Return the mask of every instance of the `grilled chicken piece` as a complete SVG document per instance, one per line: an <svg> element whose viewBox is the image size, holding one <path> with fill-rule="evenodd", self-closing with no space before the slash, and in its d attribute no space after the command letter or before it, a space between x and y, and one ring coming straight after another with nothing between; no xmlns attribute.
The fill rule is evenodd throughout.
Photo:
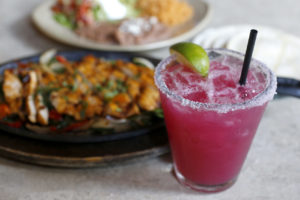
<svg viewBox="0 0 300 200"><path fill-rule="evenodd" d="M40 85L45 86L49 85L50 84L55 82L58 78L55 74L42 71L41 69L37 69L36 71L38 80Z"/></svg>
<svg viewBox="0 0 300 200"><path fill-rule="evenodd" d="M106 114L111 116L119 118L123 118L127 116L127 110L131 103L131 99L128 94L124 93L119 93L121 94L116 95L108 104L106 107Z"/></svg>
<svg viewBox="0 0 300 200"><path fill-rule="evenodd" d="M66 92L66 89L61 89L61 90L54 92L52 92L50 96L50 100L56 111L61 114L65 111L67 107L67 103L65 98L63 98Z"/></svg>
<svg viewBox="0 0 300 200"><path fill-rule="evenodd" d="M139 67L136 65L132 63L127 63L126 66L126 68L130 70L133 74L134 76L135 74L135 76L139 74Z"/></svg>
<svg viewBox="0 0 300 200"><path fill-rule="evenodd" d="M141 85L142 87L149 86L147 85L152 86L153 86L155 85L154 80L152 75L144 73L142 73L140 77Z"/></svg>
<svg viewBox="0 0 300 200"><path fill-rule="evenodd" d="M110 80L116 80L125 81L126 77L126 75L120 71L119 70L115 70L111 73L110 78Z"/></svg>
<svg viewBox="0 0 300 200"><path fill-rule="evenodd" d="M124 116L123 111L122 113L122 108L114 102L110 102L106 105L105 110L105 114L113 117L119 118L123 118Z"/></svg>
<svg viewBox="0 0 300 200"><path fill-rule="evenodd" d="M5 70L4 75L3 90L4 96L6 101L9 106L12 113L17 113L22 105L22 88L23 90L22 84L19 78L10 71L9 70Z"/></svg>
<svg viewBox="0 0 300 200"><path fill-rule="evenodd" d="M140 110L137 104L132 104L127 111L127 117L129 117L135 115L140 114Z"/></svg>
<svg viewBox="0 0 300 200"><path fill-rule="evenodd" d="M72 98L73 94L66 88L65 88L56 92L52 92L50 98L52 104L57 112L61 114L66 114L72 116L77 120L80 120L81 118L80 113L80 109L79 105L75 103L75 104L69 101L69 93L72 101L73 97ZM78 98L79 100L79 97ZM79 104L79 101L78 102Z"/></svg>
<svg viewBox="0 0 300 200"><path fill-rule="evenodd" d="M32 123L34 123L38 122L42 125L47 125L49 120L49 113L48 109L44 104L42 95L38 94L34 101L34 95L30 95L26 97L26 109L28 116L27 116L29 121Z"/></svg>
<svg viewBox="0 0 300 200"><path fill-rule="evenodd" d="M150 111L155 109L158 108L159 102L159 93L157 89L152 86L147 86L149 87L144 88L141 95L139 96L138 103L141 108L145 110Z"/></svg>
<svg viewBox="0 0 300 200"><path fill-rule="evenodd" d="M30 71L28 72L29 80L25 86L25 101L27 114L28 120L32 123L36 123L37 121L37 110L34 99L35 89L36 91L38 81L37 77L37 73L34 71Z"/></svg>
<svg viewBox="0 0 300 200"><path fill-rule="evenodd" d="M75 105L80 103L81 99L80 96L81 98L81 93L79 92L67 92L64 94L62 94L66 96L60 96L66 99L69 104Z"/></svg>
<svg viewBox="0 0 300 200"><path fill-rule="evenodd" d="M35 104L33 95L30 95L26 97L26 108L28 120L32 123L36 123L37 119L36 120L37 110Z"/></svg>
<svg viewBox="0 0 300 200"><path fill-rule="evenodd" d="M49 111L47 107L45 105L43 101L43 96L39 94L36 96L35 103L37 110L37 121L42 125L48 125L49 119Z"/></svg>
<svg viewBox="0 0 300 200"><path fill-rule="evenodd" d="M86 104L87 102L86 108L82 108L85 109L85 117L91 118L92 117L96 115L101 115L101 114L103 110L103 103L100 98L93 96L87 96L85 99Z"/></svg>
<svg viewBox="0 0 300 200"><path fill-rule="evenodd" d="M38 80L37 75L38 74L34 71L30 71L28 72L29 80L27 84L26 82L25 89L25 96L33 95L34 94L37 87Z"/></svg>
<svg viewBox="0 0 300 200"><path fill-rule="evenodd" d="M96 115L101 115L101 114L103 110L103 103L99 97L91 95L92 94L84 95L79 92L75 92L71 91L66 88L65 88L58 91L54 92L51 93L50 99L52 104L58 113L62 114L66 114L72 116L77 120L81 120L86 118L90 118Z"/></svg>
<svg viewBox="0 0 300 200"><path fill-rule="evenodd" d="M128 79L127 81L127 85L128 89L127 87L128 92L132 99L136 99L137 95L138 96L140 92L140 87L139 82L133 79Z"/></svg>
<svg viewBox="0 0 300 200"><path fill-rule="evenodd" d="M119 70L123 72L123 73L129 77L133 77L138 75L139 73L139 67L134 64L130 63L126 63L120 60L118 60L117 62L116 60L116 65Z"/></svg>
<svg viewBox="0 0 300 200"><path fill-rule="evenodd" d="M121 93L117 95L110 101L113 102L119 105L120 107L125 108L131 103L131 99L128 94L124 93Z"/></svg>

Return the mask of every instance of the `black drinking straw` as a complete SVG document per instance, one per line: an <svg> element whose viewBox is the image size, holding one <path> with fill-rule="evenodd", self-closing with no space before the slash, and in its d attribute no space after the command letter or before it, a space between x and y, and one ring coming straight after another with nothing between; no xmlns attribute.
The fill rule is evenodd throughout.
<svg viewBox="0 0 300 200"><path fill-rule="evenodd" d="M251 29L249 37L247 47L243 64L243 66L239 82L240 85L245 85L248 72L252 56L256 39L257 34L257 30L253 29Z"/></svg>

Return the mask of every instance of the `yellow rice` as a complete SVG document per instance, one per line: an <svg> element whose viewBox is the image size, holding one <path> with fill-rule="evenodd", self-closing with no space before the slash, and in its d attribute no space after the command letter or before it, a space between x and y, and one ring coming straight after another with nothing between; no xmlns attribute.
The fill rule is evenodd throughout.
<svg viewBox="0 0 300 200"><path fill-rule="evenodd" d="M180 0L138 0L137 3L137 7L141 10L144 15L149 16L156 16L160 22L165 24L169 26L173 26L181 24L187 21L192 17L193 13L193 9L189 4L184 1Z"/></svg>

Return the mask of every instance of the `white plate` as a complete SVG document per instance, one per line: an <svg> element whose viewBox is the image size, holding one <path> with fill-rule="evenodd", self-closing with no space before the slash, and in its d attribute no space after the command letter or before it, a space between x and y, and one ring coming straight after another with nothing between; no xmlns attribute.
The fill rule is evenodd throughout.
<svg viewBox="0 0 300 200"><path fill-rule="evenodd" d="M210 28L208 29L207 29L198 35L194 38L193 42L203 47L204 48L211 48L211 46L206 44L206 42L207 38L211 37L212 34L216 34L217 32L215 28Z"/></svg>
<svg viewBox="0 0 300 200"><path fill-rule="evenodd" d="M180 32L177 32L176 35L168 39L147 44L126 46L114 45L97 43L88 39L80 37L71 30L68 29L57 23L53 18L51 8L55 1L53 0L49 0L44 2L35 9L32 14L32 18L34 23L39 30L49 37L56 40L66 44L92 49L104 50L115 51L142 51L155 49L164 47L169 46L175 43L189 39L198 33L207 24L209 19L211 15L211 9L208 3L203 1L195 0L186 0L194 9L194 15L191 20L180 27Z"/></svg>
<svg viewBox="0 0 300 200"><path fill-rule="evenodd" d="M252 28L247 25L241 25L237 26L229 26L214 28L210 28L197 35L194 39L193 42L205 48L222 48L226 47L228 40L232 38L231 37L237 33L242 30L250 30L250 28Z"/></svg>
<svg viewBox="0 0 300 200"><path fill-rule="evenodd" d="M215 28L210 28L196 36L193 42L197 44L201 45L205 48L226 48L234 50L241 52L245 52L248 40L249 34L251 29L257 29L258 33L257 40L255 46L253 57L267 64L278 76L291 78L300 79L300 38L291 35L279 30L274 29L269 27L257 25L233 25L231 26L227 26Z"/></svg>
<svg viewBox="0 0 300 200"><path fill-rule="evenodd" d="M282 31L266 27L261 27L258 34L254 52L253 57L258 59L267 64L278 76L291 78L300 79L300 38L293 36ZM242 31L238 34L234 36L228 41L227 46L228 49L232 49L237 51L244 52L246 48L249 35L249 30L247 31Z"/></svg>

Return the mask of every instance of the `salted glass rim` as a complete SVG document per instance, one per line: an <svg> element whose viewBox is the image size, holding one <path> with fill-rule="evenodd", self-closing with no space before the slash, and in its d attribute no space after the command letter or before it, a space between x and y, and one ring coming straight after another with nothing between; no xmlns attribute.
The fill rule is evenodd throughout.
<svg viewBox="0 0 300 200"><path fill-rule="evenodd" d="M157 66L155 70L155 82L160 91L172 100L176 101L182 105L190 107L193 109L202 109L216 111L221 113L225 113L231 111L259 106L263 105L266 102L272 100L276 91L277 82L275 74L263 63L257 60L252 58L250 67L256 67L260 68L262 72L266 75L266 83L267 85L263 91L254 97L250 99L243 102L237 103L222 104L214 103L205 103L193 101L186 98L173 92L173 91L168 88L166 84L162 78L161 71L164 69L175 60L175 56L172 55L162 60ZM222 48L214 49L210 48L205 50L208 54L215 53L223 55L230 56L237 58L243 61L245 55L239 52Z"/></svg>

